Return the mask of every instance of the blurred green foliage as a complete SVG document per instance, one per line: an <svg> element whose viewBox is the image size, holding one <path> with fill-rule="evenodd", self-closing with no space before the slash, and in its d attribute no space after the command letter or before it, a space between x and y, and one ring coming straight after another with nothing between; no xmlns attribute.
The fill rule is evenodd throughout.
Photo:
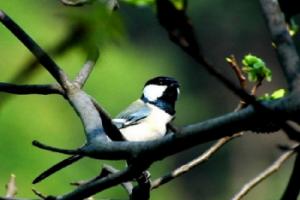
<svg viewBox="0 0 300 200"><path fill-rule="evenodd" d="M0 8L8 14L31 36L46 50L55 46L70 32L74 31L74 27L79 26L85 30L85 36L71 49L54 57L55 61L73 78L77 74L84 62L89 46L95 44L100 47L100 58L95 69L84 89L99 101L102 106L114 116L130 103L141 95L141 90L145 81L155 76L166 75L175 77L181 84L181 95L178 103L175 124L185 125L201 121L233 110L239 100L206 73L169 41L166 33L159 26L153 9L130 6L122 0L120 12L108 14L101 3L82 7L66 7L55 0L11 0L9 1L0 1ZM12 172L16 174L20 197L33 197L31 190L31 182L36 175L65 156L43 151L31 146L31 141L35 139L51 145L67 148L74 148L84 144L84 134L80 121L68 103L61 96L40 96L36 95L22 96L11 95L9 100L1 103L3 96L0 96L0 189L0 193L4 195L4 186ZM153 191L152 198L156 200L206 199L213 200L228 199L247 181L270 163L278 153L274 150L277 141L283 141L280 136L272 137L261 135L247 136L228 145L209 162L157 190ZM269 52L263 57L269 60L274 56L268 47L269 41L265 42L268 37L260 32L263 21L255 11L259 9L255 3L234 1L229 4L226 0L214 1L190 1L188 12L191 16L205 54L212 57L217 65L224 66L223 58L229 54L244 55L244 52L255 51ZM8 31L0 25L0 82L10 81L22 69L27 61L33 58L26 48ZM90 178L98 174L101 163L107 162L85 159L58 173L34 187L46 194L60 194L71 190L70 182ZM246 199L260 199L271 200L280 195L286 182L289 168L287 167L253 191ZM195 157L208 146L203 145L156 164L150 169L154 178ZM50 83L54 81L40 65L37 73L32 74L27 83ZM126 199L126 194L119 186L97 195L101 198ZM121 169L124 165L124 162L108 162ZM276 80L280 80L280 73L275 72ZM267 48L262 50L263 43ZM272 87L279 88L275 83ZM246 14L251 12L251 18ZM272 62L271 66L277 66ZM131 1L136 3L141 1Z"/></svg>
<svg viewBox="0 0 300 200"><path fill-rule="evenodd" d="M151 6L155 4L155 0L122 0L123 2L131 4L137 6ZM171 0L172 4L173 2L174 4L178 9L182 9L184 5L184 0Z"/></svg>

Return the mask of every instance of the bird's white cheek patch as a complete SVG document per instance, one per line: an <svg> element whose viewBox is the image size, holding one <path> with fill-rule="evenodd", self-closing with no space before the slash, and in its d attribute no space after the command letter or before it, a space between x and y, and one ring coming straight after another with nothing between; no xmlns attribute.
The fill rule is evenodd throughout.
<svg viewBox="0 0 300 200"><path fill-rule="evenodd" d="M143 93L146 98L150 101L154 101L156 100L163 95L164 91L166 90L167 86L157 85L153 85L149 84L151 85L147 85L144 89Z"/></svg>

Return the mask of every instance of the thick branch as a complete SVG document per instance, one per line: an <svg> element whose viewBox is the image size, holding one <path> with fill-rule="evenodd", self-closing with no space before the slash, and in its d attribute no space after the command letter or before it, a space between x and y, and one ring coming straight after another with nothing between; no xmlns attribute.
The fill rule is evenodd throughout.
<svg viewBox="0 0 300 200"><path fill-rule="evenodd" d="M270 32L272 40L276 46L276 50L280 64L285 75L288 83L289 89L292 90L299 88L300 61L295 46L291 37L288 32L286 24L284 20L284 17L281 12L278 4L277 0L260 0L264 16L267 22Z"/></svg>
<svg viewBox="0 0 300 200"><path fill-rule="evenodd" d="M9 93L22 95L31 94L40 94L44 95L53 94L57 94L64 95L64 92L60 86L55 84L47 85L21 85L6 83L0 83L0 92L4 92Z"/></svg>
<svg viewBox="0 0 300 200"><path fill-rule="evenodd" d="M87 145L83 147L82 152L83 155L99 159L104 159L115 160L122 159L126 160L134 158L139 158L140 156L149 158L149 160L159 160L197 145L201 144L227 136L231 136L235 133L247 130L266 132L270 132L278 130L279 128L276 124L272 123L272 117L275 117L269 113L256 111L252 106L249 106L238 112L233 112L216 118L199 123L183 127L178 134L170 134L158 140L143 142L113 142L109 140L98 139L96 138L91 140ZM292 120L297 118L298 108L293 105L299 98L296 96L290 96L281 100L269 102L264 104L268 109L272 109L276 108L276 115L281 115L281 117L292 119Z"/></svg>
<svg viewBox="0 0 300 200"><path fill-rule="evenodd" d="M86 136L87 142L107 141L109 139L106 134L105 127L106 124L102 122L102 119L91 98L91 97L84 92L78 88L73 87L71 93L67 93L67 96L70 103L73 107L76 112L79 116L83 124Z"/></svg>

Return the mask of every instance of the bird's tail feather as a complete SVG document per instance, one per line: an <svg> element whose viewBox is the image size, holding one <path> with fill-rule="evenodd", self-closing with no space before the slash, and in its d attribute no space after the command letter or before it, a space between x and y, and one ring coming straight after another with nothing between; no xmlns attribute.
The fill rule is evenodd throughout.
<svg viewBox="0 0 300 200"><path fill-rule="evenodd" d="M35 184L41 181L58 171L79 160L84 157L81 155L73 155L65 159L54 165L40 174L40 175L35 178L32 183Z"/></svg>

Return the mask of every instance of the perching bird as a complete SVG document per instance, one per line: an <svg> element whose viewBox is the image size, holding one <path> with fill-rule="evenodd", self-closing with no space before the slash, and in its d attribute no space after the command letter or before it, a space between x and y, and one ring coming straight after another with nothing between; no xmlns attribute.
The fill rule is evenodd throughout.
<svg viewBox="0 0 300 200"><path fill-rule="evenodd" d="M118 127L125 141L145 141L154 140L164 136L168 132L167 125L174 119L175 113L175 104L179 94L179 83L173 78L161 76L148 80L144 86L142 96L123 111L112 120L116 127ZM80 155L74 155L56 164L41 174L33 180L34 185L59 170L75 162L84 157Z"/></svg>

